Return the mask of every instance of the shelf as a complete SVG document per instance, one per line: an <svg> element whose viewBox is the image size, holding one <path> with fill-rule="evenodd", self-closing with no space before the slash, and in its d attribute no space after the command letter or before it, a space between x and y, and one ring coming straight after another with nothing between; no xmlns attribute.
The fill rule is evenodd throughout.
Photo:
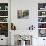
<svg viewBox="0 0 46 46"><path fill-rule="evenodd" d="M1 23L9 23L7 22L0 22Z"/></svg>
<svg viewBox="0 0 46 46"><path fill-rule="evenodd" d="M46 11L46 10L37 10L40 11Z"/></svg>
<svg viewBox="0 0 46 46"><path fill-rule="evenodd" d="M40 17L46 17L46 15L42 16L37 16Z"/></svg>
<svg viewBox="0 0 46 46"><path fill-rule="evenodd" d="M46 28L37 28L40 29L46 29Z"/></svg>
<svg viewBox="0 0 46 46"><path fill-rule="evenodd" d="M46 29L46 3L39 3L38 6L38 33L39 31L38 36L41 37L46 37L46 33L45 35Z"/></svg>
<svg viewBox="0 0 46 46"><path fill-rule="evenodd" d="M37 22L40 23L46 23L46 22Z"/></svg>
<svg viewBox="0 0 46 46"><path fill-rule="evenodd" d="M9 11L7 10L0 10L1 11Z"/></svg>
<svg viewBox="0 0 46 46"><path fill-rule="evenodd" d="M0 16L1 17L9 17L7 16Z"/></svg>
<svg viewBox="0 0 46 46"><path fill-rule="evenodd" d="M9 29L8 25L9 21L8 23L8 3L0 3L0 28L1 32L0 30L0 35L5 35L5 37L8 37L8 27Z"/></svg>

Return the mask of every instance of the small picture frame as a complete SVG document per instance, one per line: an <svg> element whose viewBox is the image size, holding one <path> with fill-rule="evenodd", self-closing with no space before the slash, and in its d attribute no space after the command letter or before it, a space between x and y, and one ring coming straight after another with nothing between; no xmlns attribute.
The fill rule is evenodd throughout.
<svg viewBox="0 0 46 46"><path fill-rule="evenodd" d="M28 19L29 17L29 10L17 10L17 18L20 19Z"/></svg>

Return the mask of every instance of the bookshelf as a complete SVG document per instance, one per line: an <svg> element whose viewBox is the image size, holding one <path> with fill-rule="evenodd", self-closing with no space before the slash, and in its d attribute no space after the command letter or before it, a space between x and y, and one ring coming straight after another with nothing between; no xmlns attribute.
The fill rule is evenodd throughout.
<svg viewBox="0 0 46 46"><path fill-rule="evenodd" d="M42 37L46 37L46 3L38 3L38 28L39 36ZM43 33L44 31L44 35Z"/></svg>
<svg viewBox="0 0 46 46"><path fill-rule="evenodd" d="M8 37L8 3L0 3L0 35L5 35L5 37Z"/></svg>

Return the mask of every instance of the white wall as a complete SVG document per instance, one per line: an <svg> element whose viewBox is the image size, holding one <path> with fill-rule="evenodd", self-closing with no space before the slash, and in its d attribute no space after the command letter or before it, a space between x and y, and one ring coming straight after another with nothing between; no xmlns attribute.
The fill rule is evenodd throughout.
<svg viewBox="0 0 46 46"><path fill-rule="evenodd" d="M33 20L36 20L37 21L37 16L36 15L38 14L36 13L37 11L36 10L37 8L36 6L38 5L36 4L37 2L36 3L32 1L29 0L26 1L26 0L20 0L18 1L18 0L15 0L15 1L14 0L11 2L12 4L11 4L11 15L13 16L11 17L12 22L14 22L15 25L16 25L16 28L17 30L27 30L27 28L29 28L29 26L31 26L33 24ZM19 19L17 18L17 10L24 10L25 9L29 10L29 19ZM34 3L34 5L32 5ZM34 19L35 17L36 19ZM33 14L36 14L36 15ZM33 2L33 3L32 2ZM35 12L35 13L34 12ZM33 20L32 19L33 19ZM35 24L34 25L35 25Z"/></svg>
<svg viewBox="0 0 46 46"><path fill-rule="evenodd" d="M37 33L38 32L37 29L37 7L38 9L37 4L37 0L36 1L34 0L35 1L29 0L18 0L20 1L16 0L11 0L11 22L13 22L16 26L17 29L16 32L19 33L21 32L22 35L22 31L25 35L27 32L27 31L30 32L26 29L33 24L35 26L35 30L34 30L36 33L35 33L32 35L36 34L35 36L37 36ZM17 19L17 10L21 9L19 10L23 9L21 10L26 9L30 10L29 11L29 19ZM29 32L28 34L30 34ZM21 30L21 31L20 32L20 30ZM25 32L26 32L26 33L25 34Z"/></svg>
<svg viewBox="0 0 46 46"><path fill-rule="evenodd" d="M41 40L42 38L38 38L38 30L37 27L38 27L38 18L37 18L38 17L38 3L45 3L46 2L46 0L11 0L11 22L13 22L16 26L17 30L15 31L15 34L17 32L17 33L20 33L21 32L22 33L22 32L26 34L27 32L24 32L24 31L27 31L27 29L31 25L33 24L35 26L35 30L33 30L34 33L33 33L34 38L33 38L33 46L40 46L39 44L43 44L43 40ZM21 9L23 10L23 9L29 9L29 19L17 19L17 10L19 10L19 9L21 10ZM38 43L40 43L38 44ZM28 30L29 31L29 30ZM29 34L30 34L30 33Z"/></svg>

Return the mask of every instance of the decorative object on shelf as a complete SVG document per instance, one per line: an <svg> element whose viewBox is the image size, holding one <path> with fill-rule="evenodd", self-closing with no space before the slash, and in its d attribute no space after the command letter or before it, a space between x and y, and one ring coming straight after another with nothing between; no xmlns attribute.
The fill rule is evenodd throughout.
<svg viewBox="0 0 46 46"><path fill-rule="evenodd" d="M8 11L0 11L0 16L8 16Z"/></svg>
<svg viewBox="0 0 46 46"><path fill-rule="evenodd" d="M8 10L8 3L0 3L0 10Z"/></svg>
<svg viewBox="0 0 46 46"><path fill-rule="evenodd" d="M0 23L0 29L3 30L8 30L8 23Z"/></svg>
<svg viewBox="0 0 46 46"><path fill-rule="evenodd" d="M1 7L0 5L0 9L1 11Z"/></svg>
<svg viewBox="0 0 46 46"><path fill-rule="evenodd" d="M0 35L5 35L5 37L8 37L8 23L0 23Z"/></svg>
<svg viewBox="0 0 46 46"><path fill-rule="evenodd" d="M39 37L46 37L46 29L39 29Z"/></svg>
<svg viewBox="0 0 46 46"><path fill-rule="evenodd" d="M46 17L38 17L38 22L46 22Z"/></svg>
<svg viewBox="0 0 46 46"><path fill-rule="evenodd" d="M43 23L39 23L38 26L38 28L46 28L46 23L41 24Z"/></svg>
<svg viewBox="0 0 46 46"><path fill-rule="evenodd" d="M5 6L5 10L8 10L8 6Z"/></svg>
<svg viewBox="0 0 46 46"><path fill-rule="evenodd" d="M38 16L46 16L46 11L38 11Z"/></svg>
<svg viewBox="0 0 46 46"><path fill-rule="evenodd" d="M32 25L29 27L29 30L34 30L35 27Z"/></svg>
<svg viewBox="0 0 46 46"><path fill-rule="evenodd" d="M45 15L45 12L42 12L42 15Z"/></svg>
<svg viewBox="0 0 46 46"><path fill-rule="evenodd" d="M38 22L42 22L44 20L40 17L38 17Z"/></svg>
<svg viewBox="0 0 46 46"><path fill-rule="evenodd" d="M17 16L20 20L20 18L28 19L29 17L29 10L17 10Z"/></svg>
<svg viewBox="0 0 46 46"><path fill-rule="evenodd" d="M38 3L38 10L46 10L46 3Z"/></svg>
<svg viewBox="0 0 46 46"><path fill-rule="evenodd" d="M44 10L44 8L40 8L40 10Z"/></svg>
<svg viewBox="0 0 46 46"><path fill-rule="evenodd" d="M16 30L16 26L12 23L11 24L11 30Z"/></svg>
<svg viewBox="0 0 46 46"><path fill-rule="evenodd" d="M0 22L9 22L7 21L8 17L0 17Z"/></svg>

